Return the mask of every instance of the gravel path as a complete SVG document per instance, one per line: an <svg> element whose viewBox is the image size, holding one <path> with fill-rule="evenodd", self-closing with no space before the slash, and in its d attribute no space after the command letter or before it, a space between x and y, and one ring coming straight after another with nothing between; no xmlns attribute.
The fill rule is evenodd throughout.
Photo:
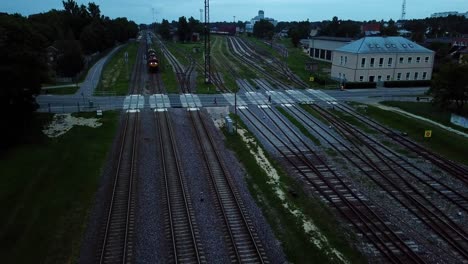
<svg viewBox="0 0 468 264"><path fill-rule="evenodd" d="M157 129L152 110L146 110L141 112L139 152L137 191L136 226L135 246L136 251L135 258L137 263L168 263L170 250L171 246L165 238L165 225L164 214L166 207L164 200L165 193L160 160Z"/></svg>
<svg viewBox="0 0 468 264"><path fill-rule="evenodd" d="M138 150L138 169L135 241L135 263L168 263L173 262L170 255L171 245L167 238L167 231L165 215L166 209L164 193L164 185L159 157L158 134L152 111L145 110L141 112L140 125L140 136ZM185 181L188 186L203 249L207 263L229 263L230 259L223 232L223 222L215 208L214 197L201 151L186 109L170 109L170 113L176 138ZM227 166L264 248L270 263L285 263L286 260L279 243L248 190L244 179L245 171L238 162L233 153L225 149L222 135L209 119L209 128L213 134L221 155ZM80 263L91 263L95 262L102 223L105 219L106 207L108 202L106 198L111 186L110 182L113 175L113 167L112 162L118 153L118 146L115 141L101 180L101 185L96 195L96 199L81 247ZM209 118L207 113L204 117Z"/></svg>

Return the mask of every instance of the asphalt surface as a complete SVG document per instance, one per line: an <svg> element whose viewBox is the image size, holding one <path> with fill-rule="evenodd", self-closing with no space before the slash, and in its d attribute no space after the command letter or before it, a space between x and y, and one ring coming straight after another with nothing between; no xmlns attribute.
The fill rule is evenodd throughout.
<svg viewBox="0 0 468 264"><path fill-rule="evenodd" d="M84 91L82 95L79 91L73 95L43 95L36 97L40 107L38 111L43 112L66 113L85 111L93 111L98 109L107 110L116 110L123 109L125 96L92 96L93 79L97 85L97 77L98 68L94 70L90 70L87 79L80 89ZM338 90L309 90L297 89L296 91L311 101L318 102L349 101L357 101L365 103L374 103L385 100L400 101L415 101L415 96L421 96L429 89L427 88L387 88L371 89L349 90L342 91ZM203 94L199 95L193 95L201 101L199 107L222 106L232 106L233 102L226 99L227 95L221 94ZM168 94L171 107L184 107L181 100L182 95L176 94ZM260 103L254 100L245 93L241 92L237 94L238 102L244 101L248 105L255 105ZM305 103L287 94L284 90L273 90L277 93L279 93L288 98L296 103ZM262 94L264 98L269 98L266 90L258 90L256 94ZM149 97L147 94L143 108L150 108ZM94 67L102 67L104 63L100 61Z"/></svg>

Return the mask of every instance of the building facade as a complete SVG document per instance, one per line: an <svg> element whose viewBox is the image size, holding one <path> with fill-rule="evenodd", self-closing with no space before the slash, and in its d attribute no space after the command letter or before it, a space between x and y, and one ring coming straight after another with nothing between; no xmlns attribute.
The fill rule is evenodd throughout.
<svg viewBox="0 0 468 264"><path fill-rule="evenodd" d="M351 38L347 38L331 37L324 36L320 37L313 37L309 38L309 56L315 59L323 61L332 62L332 54L335 49L342 47L350 43L352 40Z"/></svg>
<svg viewBox="0 0 468 264"><path fill-rule="evenodd" d="M451 15L460 16L465 16L463 17L468 18L468 12L462 13L460 13L456 11L451 11L447 12L444 12L434 13L430 16L433 18L438 17L447 17Z"/></svg>
<svg viewBox="0 0 468 264"><path fill-rule="evenodd" d="M402 37L365 37L335 50L333 53L332 64L331 77L336 80L347 82L373 82L417 80L430 80L432 77L432 72L434 60L434 52Z"/></svg>
<svg viewBox="0 0 468 264"><path fill-rule="evenodd" d="M258 13L258 15L253 18L252 18L250 22L245 24L247 25L244 27L246 28L246 32L251 33L253 32L253 28L256 22L260 21L261 20L265 20L271 23L275 26L277 25L278 21L274 20L276 19L266 17L264 16L264 12L263 10L259 10Z"/></svg>

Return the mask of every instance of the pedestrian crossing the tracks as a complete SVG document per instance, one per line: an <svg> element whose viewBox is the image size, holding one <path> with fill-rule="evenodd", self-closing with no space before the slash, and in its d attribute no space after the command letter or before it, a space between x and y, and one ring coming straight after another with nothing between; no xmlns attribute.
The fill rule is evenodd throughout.
<svg viewBox="0 0 468 264"><path fill-rule="evenodd" d="M223 96L230 105L233 106L237 105L238 106L245 106L248 104L240 97L242 96L232 93L224 93Z"/></svg>

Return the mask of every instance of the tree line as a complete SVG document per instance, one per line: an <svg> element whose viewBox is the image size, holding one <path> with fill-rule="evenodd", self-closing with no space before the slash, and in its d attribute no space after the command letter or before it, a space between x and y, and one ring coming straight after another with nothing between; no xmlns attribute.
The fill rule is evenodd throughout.
<svg viewBox="0 0 468 264"><path fill-rule="evenodd" d="M111 19L101 14L99 6L94 3L89 3L88 6L78 4L72 0L62 1L64 10L52 10L45 13L31 15L27 17L15 14L0 13L0 79L2 83L0 90L0 116L2 125L0 131L0 144L2 148L14 142L27 130L32 118L32 112L38 108L35 98L40 92L42 83L50 82L50 77L46 48L53 46L57 51L56 65L58 74L70 77L75 75L83 69L85 55L101 52L112 47L118 42L123 42L136 36L138 32L138 27L135 23L124 18Z"/></svg>

